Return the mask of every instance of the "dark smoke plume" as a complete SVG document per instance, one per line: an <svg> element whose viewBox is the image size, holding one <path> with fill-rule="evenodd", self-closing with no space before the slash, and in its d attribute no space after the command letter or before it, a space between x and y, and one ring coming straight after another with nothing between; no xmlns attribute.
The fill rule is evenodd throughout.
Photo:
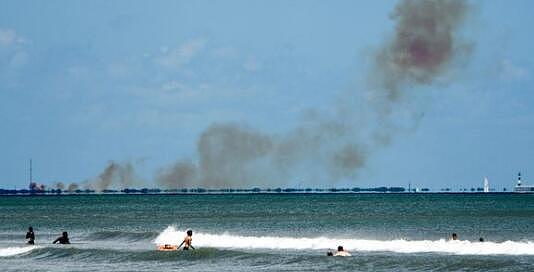
<svg viewBox="0 0 534 272"><path fill-rule="evenodd" d="M61 190L63 190L65 187L64 183L60 182L56 182L54 185L55 188Z"/></svg>
<svg viewBox="0 0 534 272"><path fill-rule="evenodd" d="M76 191L79 187L79 185L75 183L72 183L68 185L67 190L68 192L72 192Z"/></svg>
<svg viewBox="0 0 534 272"><path fill-rule="evenodd" d="M235 124L214 124L203 132L198 141L197 146L197 151L199 155L199 164L197 165L189 161L182 160L170 167L163 169L156 179L157 183L167 188L182 188L191 185L197 185L209 187L224 187L229 185L238 186L248 184L261 183L258 179L262 173L260 173L260 165L268 165L266 162L272 154L273 148L273 141L270 136L264 135L251 129Z"/></svg>
<svg viewBox="0 0 534 272"><path fill-rule="evenodd" d="M197 185L197 173L198 171L196 165L191 162L186 160L178 161L178 162L172 166L167 168L161 169L156 178L156 183L165 188L170 189L189 188Z"/></svg>
<svg viewBox="0 0 534 272"><path fill-rule="evenodd" d="M130 187L135 184L141 182L135 175L134 165L130 162L122 164L114 161L110 161L106 167L100 175L88 185L89 188L93 188L98 191L102 191L107 189L116 188L126 188Z"/></svg>
<svg viewBox="0 0 534 272"><path fill-rule="evenodd" d="M171 166L161 169L156 175L156 183L163 187L174 189L200 186L210 188L249 186L272 186L303 182L317 184L342 180L354 180L376 148L386 146L400 131L399 116L393 117L392 113L403 109L402 99L416 99L414 89L426 85L430 85L449 71L452 63L460 56L466 56L472 46L458 38L458 31L469 10L469 5L463 0L401 0L390 17L396 22L393 36L378 48L370 76L374 85L370 104L365 101L354 106L355 92L342 95L339 105L332 107L334 113L327 114L312 110L310 115L295 128L284 135L266 134L236 123L216 123L207 128L198 138L196 159L183 159ZM135 179L133 165L111 162L92 184L99 191L115 186L124 187L131 186ZM411 112L403 119L417 121L421 114Z"/></svg>
<svg viewBox="0 0 534 272"><path fill-rule="evenodd" d="M302 126L283 136L264 134L245 126L232 123L220 124L214 124L204 131L197 142L198 164L188 161L181 160L172 166L161 170L157 178L157 183L166 188L186 188L193 185L211 188L238 187L242 186L283 185L295 178L302 178L308 183L350 177L355 175L355 170L365 164L366 154L363 147L359 146L356 142L351 142L349 136L353 134L341 125L334 122L324 122L308 127ZM300 175L299 171L308 171L305 176Z"/></svg>
<svg viewBox="0 0 534 272"><path fill-rule="evenodd" d="M466 2L459 0L402 0L397 6L391 17L397 22L393 37L380 47L375 59L374 70L370 77L379 85L374 92L375 101L357 111L346 105L338 107L334 115L316 114L285 135L273 135L263 134L243 125L231 124L213 124L203 132L197 143L198 163L187 160L180 160L175 165L162 169L157 178L157 183L167 188L181 188L193 185L208 187L218 187L253 186L285 184L303 179L308 183L329 182L355 178L359 170L366 165L367 158L375 148L387 145L397 130L390 113L398 107L400 98L409 95L407 90L430 84L445 73L456 57L469 51L469 44L461 42L456 35L457 29L461 26L468 11ZM350 100L353 96L350 94L340 100ZM409 115L407 119L414 119L416 115Z"/></svg>
<svg viewBox="0 0 534 272"><path fill-rule="evenodd" d="M232 184L241 185L257 181L248 179L252 178L250 171L260 171L259 165L262 159L266 158L272 150L273 146L273 141L269 136L261 134L250 129L231 124L220 125L216 124L209 127L200 137L198 144L200 170L202 174L201 180L204 185L223 186L230 181ZM259 167L254 167L257 163Z"/></svg>
<svg viewBox="0 0 534 272"><path fill-rule="evenodd" d="M379 79L388 99L394 101L400 98L406 85L415 84L415 85L430 84L443 74L457 55L469 53L471 47L469 43L462 42L457 36L457 29L462 25L468 10L468 4L462 0L403 0L397 6L390 17L397 22L393 38L383 46L376 58L376 72L375 76Z"/></svg>

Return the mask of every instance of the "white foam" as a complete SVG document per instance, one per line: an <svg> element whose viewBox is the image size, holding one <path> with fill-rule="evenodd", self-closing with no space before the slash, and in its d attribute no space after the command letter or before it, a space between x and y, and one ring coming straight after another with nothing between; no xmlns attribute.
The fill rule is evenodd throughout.
<svg viewBox="0 0 534 272"><path fill-rule="evenodd" d="M24 247L14 247L0 248L0 257L6 257L13 256L25 253L37 248L36 246L26 246Z"/></svg>
<svg viewBox="0 0 534 272"><path fill-rule="evenodd" d="M242 236L230 235L226 233L222 234L212 234L195 232L193 236L193 245L200 247L229 248L250 249L278 249L301 250L324 250L336 248L338 245L342 245L346 250L353 251L369 251L408 253L441 253L463 255L534 255L534 243L529 241L525 242L507 241L499 243L495 242L474 242L462 240L453 241L443 240L426 240L412 241L404 239L383 241L377 240L355 239L339 239L322 237L310 238L279 237L273 236ZM169 244L177 245L182 241L185 235L185 231L178 231L174 227L170 226L161 233L153 242L158 245Z"/></svg>

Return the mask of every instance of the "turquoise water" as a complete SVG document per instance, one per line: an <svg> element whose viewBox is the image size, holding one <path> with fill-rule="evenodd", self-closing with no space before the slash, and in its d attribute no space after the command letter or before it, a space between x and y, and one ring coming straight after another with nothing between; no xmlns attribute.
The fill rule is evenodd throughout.
<svg viewBox="0 0 534 272"><path fill-rule="evenodd" d="M534 271L534 230L534 195L500 194L447 195L436 194L259 194L255 195L119 195L0 197L0 265L3 271L144 271L167 270L232 271L304 271L317 270L340 271L397 271L401 270L438 271L460 270L469 271ZM179 243L186 229L192 229L195 251L156 252L157 243ZM325 253L341 244L352 253L351 257L327 257ZM29 224L35 228L36 246L25 246L24 235ZM72 245L52 245L51 242L63 231L68 231ZM459 241L448 241L447 237L453 232L459 235ZM479 237L484 237L485 243L478 242Z"/></svg>

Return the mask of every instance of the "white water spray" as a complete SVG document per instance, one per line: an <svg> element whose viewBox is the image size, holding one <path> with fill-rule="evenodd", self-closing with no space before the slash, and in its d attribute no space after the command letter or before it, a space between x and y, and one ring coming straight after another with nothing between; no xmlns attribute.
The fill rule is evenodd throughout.
<svg viewBox="0 0 534 272"><path fill-rule="evenodd" d="M242 249L307 250L327 250L336 248L339 245L343 245L345 249L350 251L375 252L418 253L440 253L460 255L534 255L534 242L529 242L506 241L504 242L473 242L464 240L456 241L449 241L444 239L436 240L423 240L413 241L400 239L398 240L386 240L348 239L339 239L327 237L316 237L312 238L304 237L251 236L247 236L231 235L226 233L220 234L212 234L195 232L193 236L193 245L199 247L225 248ZM159 245L168 244L179 245L185 236L185 231L178 231L174 227L170 226L161 233L153 242Z"/></svg>

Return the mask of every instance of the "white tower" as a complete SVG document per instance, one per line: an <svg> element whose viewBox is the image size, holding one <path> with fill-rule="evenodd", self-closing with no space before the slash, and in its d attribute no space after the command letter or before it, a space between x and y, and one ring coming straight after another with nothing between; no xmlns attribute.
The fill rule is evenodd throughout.
<svg viewBox="0 0 534 272"><path fill-rule="evenodd" d="M487 177L484 177L484 184L483 189L485 193L488 193L490 191L489 187L489 183Z"/></svg>

